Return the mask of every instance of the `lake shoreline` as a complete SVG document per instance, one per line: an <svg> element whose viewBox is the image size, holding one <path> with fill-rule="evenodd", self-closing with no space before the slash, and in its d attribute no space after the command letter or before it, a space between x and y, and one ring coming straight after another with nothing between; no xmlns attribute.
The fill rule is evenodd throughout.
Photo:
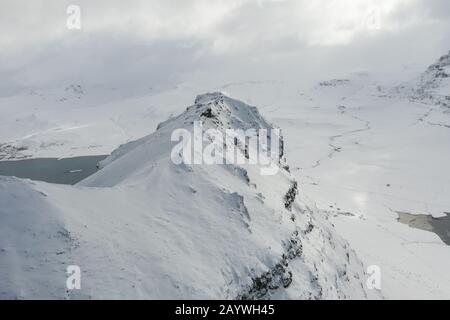
<svg viewBox="0 0 450 320"><path fill-rule="evenodd" d="M81 156L69 158L37 158L0 161L0 175L5 176L14 176L20 178L42 181L51 183L73 185L86 178L98 170L97 165L101 160L105 159L108 155L99 155L95 156Z"/></svg>
<svg viewBox="0 0 450 320"><path fill-rule="evenodd" d="M446 216L436 218L430 215L418 214L412 214L407 212L395 211L398 215L397 221L403 224L405 224L412 228L418 229L435 233L446 244L450 246L450 216L448 212L444 212Z"/></svg>

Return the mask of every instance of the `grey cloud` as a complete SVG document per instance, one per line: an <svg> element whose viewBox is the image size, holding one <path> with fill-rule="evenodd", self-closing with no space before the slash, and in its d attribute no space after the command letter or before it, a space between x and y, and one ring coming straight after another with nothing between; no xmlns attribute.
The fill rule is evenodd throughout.
<svg viewBox="0 0 450 320"><path fill-rule="evenodd" d="M70 31L65 28L66 8L73 1L19 1L5 0L0 3L0 27L3 31L0 37L0 75L4 81L3 87L50 86L61 82L80 81L93 84L106 83L117 85L157 84L167 86L173 85L192 74L205 74L217 80L229 81L258 78L313 79L354 70L387 70L409 63L428 64L450 48L450 3L445 0L396 0L398 4L384 18L382 27L378 32L356 27L362 22L358 11L347 18L330 11L338 9L344 13L357 3L350 0L340 2L320 0L314 1L264 1L242 0L205 0L99 1L80 0L83 27L81 31ZM365 0L368 9L373 1Z"/></svg>

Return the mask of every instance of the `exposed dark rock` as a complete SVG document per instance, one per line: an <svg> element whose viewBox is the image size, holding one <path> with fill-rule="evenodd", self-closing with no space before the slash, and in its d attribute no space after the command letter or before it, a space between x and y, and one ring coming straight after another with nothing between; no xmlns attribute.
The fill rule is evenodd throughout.
<svg viewBox="0 0 450 320"><path fill-rule="evenodd" d="M288 288L292 282L292 273L289 269L289 261L297 258L301 256L303 252L303 248L298 231L295 231L292 236L284 245L286 251L281 258L281 259L273 268L252 280L252 284L236 297L239 300L258 300L267 298L271 291L274 291L280 288Z"/></svg>
<svg viewBox="0 0 450 320"><path fill-rule="evenodd" d="M290 210L292 209L292 205L298 193L298 185L297 181L293 181L293 183L291 187L289 189L284 198L285 206L286 209Z"/></svg>
<svg viewBox="0 0 450 320"><path fill-rule="evenodd" d="M204 112L201 113L201 116L208 118L213 118L214 116L214 115L211 108L207 108Z"/></svg>

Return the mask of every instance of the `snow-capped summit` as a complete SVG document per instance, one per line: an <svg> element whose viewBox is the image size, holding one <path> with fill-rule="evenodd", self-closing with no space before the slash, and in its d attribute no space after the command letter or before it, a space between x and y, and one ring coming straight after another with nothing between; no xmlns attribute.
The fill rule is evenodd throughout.
<svg viewBox="0 0 450 320"><path fill-rule="evenodd" d="M449 53L445 55L441 56L437 62L429 66L427 70L423 76L429 75L429 79L423 79L434 83L435 85L438 80L438 79L449 78L450 76L450 50Z"/></svg>
<svg viewBox="0 0 450 320"><path fill-rule="evenodd" d="M228 140L229 144L235 144L237 148L247 159L252 152L258 153L258 146L246 144L245 137L241 137L239 142L230 142L229 139L235 138L229 135L230 130L235 132L240 131L254 130L255 137L259 139L260 129L267 133L267 149L265 153L275 165L284 170L288 169L284 153L284 143L281 131L262 117L256 107L248 105L238 100L228 97L222 93L215 92L196 96L194 105L188 107L185 112L158 125L156 132L143 138L123 145L112 152L111 156L99 163L99 167L104 169L80 183L80 185L91 186L111 186L128 181L135 184L136 179L147 179L140 173L149 171L156 163L142 160L150 158L154 161L161 159L165 162L174 148L174 144L171 140L174 131L183 129L193 133L196 124L201 123L202 134L207 134L203 139L202 148L215 139L208 134L208 129L213 129L223 134L224 140ZM234 161L227 161L226 148L220 148L224 158L223 163L229 163ZM127 156L121 161L115 161L123 156ZM272 145L276 146L278 150L272 150ZM147 147L150 143L152 148ZM250 150L256 147L257 150ZM115 174L120 171L120 175Z"/></svg>
<svg viewBox="0 0 450 320"><path fill-rule="evenodd" d="M219 100L223 101L225 97L224 93L220 92L211 92L213 93L208 93L197 95L197 96L194 103L197 105L200 104L207 104L214 101L219 101Z"/></svg>
<svg viewBox="0 0 450 320"><path fill-rule="evenodd" d="M257 108L246 104L241 101L231 98L220 92L215 92L213 93L208 93L196 96L194 105L187 108L186 112L179 116L183 117L189 124L189 120L204 121L209 125L221 130L228 129L241 129L246 130L251 128L256 129L271 129L274 127L264 119L260 114ZM168 122L173 121L170 118Z"/></svg>
<svg viewBox="0 0 450 320"><path fill-rule="evenodd" d="M419 100L444 107L445 108L450 108L450 50L449 53L440 57L436 62L429 66L425 72L421 75L417 86L414 91L413 97L415 100Z"/></svg>
<svg viewBox="0 0 450 320"><path fill-rule="evenodd" d="M287 170L281 169L272 175L260 175L260 164L190 164L185 161L176 165L171 157L173 148L172 133L181 128L192 133L192 122L204 120L204 126L222 131L231 128L273 128L255 108L219 93L197 96L196 102L183 113L161 124L153 134L122 146L102 163L102 169L76 186L63 186L10 178L0 179L0 283L0 298L162 298L205 299L338 298L363 298L373 294L365 289L366 278L363 266L347 242L338 236L330 223L303 197L296 181ZM81 290L66 290L66 273L68 265L77 265L82 272ZM242 145L236 151L245 157L247 149Z"/></svg>

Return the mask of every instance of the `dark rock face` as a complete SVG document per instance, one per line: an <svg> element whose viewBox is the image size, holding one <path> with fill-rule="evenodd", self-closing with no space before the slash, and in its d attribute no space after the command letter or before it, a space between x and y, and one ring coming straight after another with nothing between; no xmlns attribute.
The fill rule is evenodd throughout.
<svg viewBox="0 0 450 320"><path fill-rule="evenodd" d="M426 71L421 76L418 86L413 91L411 99L415 101L421 101L429 104L436 105L446 108L450 108L450 101L447 96L439 92L444 88L448 88L450 79L450 52L443 56L436 62L428 67Z"/></svg>
<svg viewBox="0 0 450 320"><path fill-rule="evenodd" d="M285 206L286 209L291 210L292 208L292 204L293 204L298 193L298 185L297 181L294 181L292 185L286 194L284 198Z"/></svg>
<svg viewBox="0 0 450 320"><path fill-rule="evenodd" d="M299 236L299 232L295 231L292 236L284 245L286 251L285 252L278 263L273 268L252 280L252 284L236 297L239 300L258 300L267 298L270 293L280 288L288 288L292 282L292 273L289 269L289 262L301 256L303 252L303 247Z"/></svg>
<svg viewBox="0 0 450 320"><path fill-rule="evenodd" d="M9 144L1 144L0 142L0 160L4 160L13 159L17 160L18 159L25 159L29 157L25 155L22 153L28 149L24 147L19 147Z"/></svg>
<svg viewBox="0 0 450 320"><path fill-rule="evenodd" d="M319 86L326 87L334 87L347 84L351 81L347 79L333 79L331 80L319 82Z"/></svg>
<svg viewBox="0 0 450 320"><path fill-rule="evenodd" d="M214 116L211 108L207 108L201 115L203 117L209 118L213 118Z"/></svg>

